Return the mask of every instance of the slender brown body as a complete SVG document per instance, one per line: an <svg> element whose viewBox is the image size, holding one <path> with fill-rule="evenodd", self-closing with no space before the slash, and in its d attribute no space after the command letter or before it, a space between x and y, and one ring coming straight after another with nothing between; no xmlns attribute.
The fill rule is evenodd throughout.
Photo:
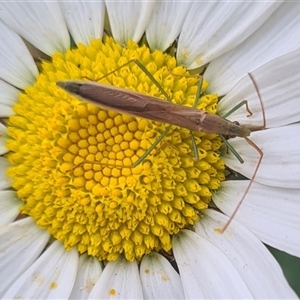
<svg viewBox="0 0 300 300"><path fill-rule="evenodd" d="M170 124L175 125L195 131L220 134L230 136L246 137L250 135L250 130L240 125L234 123L219 116L197 109L176 104L143 94L112 86L103 84L83 81L64 81L62 82L57 82L57 85L74 95L101 107L109 110L109 109L139 117Z"/></svg>

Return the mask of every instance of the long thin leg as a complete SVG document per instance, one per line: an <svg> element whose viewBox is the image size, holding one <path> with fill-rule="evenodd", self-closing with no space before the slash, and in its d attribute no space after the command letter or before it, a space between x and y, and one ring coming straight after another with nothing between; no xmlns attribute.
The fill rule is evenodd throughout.
<svg viewBox="0 0 300 300"><path fill-rule="evenodd" d="M154 77L146 68L143 64L141 64L137 59L133 59L131 60L119 67L108 73L104 76L97 79L98 81L112 74L126 66L132 63L134 63L150 78L159 90L164 96L166 99L166 100L170 102L171 100L169 96L167 94L163 89L159 83Z"/></svg>
<svg viewBox="0 0 300 300"><path fill-rule="evenodd" d="M222 140L226 146L239 161L240 163L244 163L244 160L242 158L234 148L226 139L223 135L220 135L220 136Z"/></svg>
<svg viewBox="0 0 300 300"><path fill-rule="evenodd" d="M200 98L201 92L202 94L203 77L201 76L198 86L197 91L195 96L195 100L193 106L193 108L196 108L198 106ZM194 135L192 131L190 129L190 136L192 141L192 145L195 159L197 162L199 159L198 149L197 147Z"/></svg>
<svg viewBox="0 0 300 300"><path fill-rule="evenodd" d="M256 144L252 142L249 138L245 137L245 139L249 145L256 149L259 154L260 154L260 158L259 159L254 172L250 180L249 184L246 189L241 199L230 217L230 218L223 228L220 231L219 229L220 233L223 233L228 227L235 216L247 195L252 185L258 171L260 165L263 158L263 152Z"/></svg>
<svg viewBox="0 0 300 300"><path fill-rule="evenodd" d="M202 91L203 81L203 77L201 76L199 81L197 90L194 103L193 106L193 108L196 108L198 106L200 98Z"/></svg>
<svg viewBox="0 0 300 300"><path fill-rule="evenodd" d="M135 167L141 163L149 154L160 142L167 134L169 131L172 125L169 125L164 131L158 138L150 147L148 150L146 150L144 154L134 163L132 167Z"/></svg>
<svg viewBox="0 0 300 300"><path fill-rule="evenodd" d="M248 101L246 100L242 100L241 102L236 105L229 111L223 116L222 116L224 119L231 115L234 112L240 108L244 105L246 106L246 110L248 113L247 117L253 116L252 115L252 113L250 109L249 110Z"/></svg>
<svg viewBox="0 0 300 300"><path fill-rule="evenodd" d="M242 197L237 206L230 217L228 221L222 229L216 229L221 233L223 233L228 227L238 211L243 202L247 195L251 187L256 176L264 155L263 151L252 141L249 138L245 137L244 138L248 144L252 147L258 152L260 156L254 172L246 189ZM259 99L261 105L261 109L263 117L263 125L259 128L261 129L265 129L266 125L265 111L262 99L259 90L255 81L251 73L248 73L249 76L254 86Z"/></svg>
<svg viewBox="0 0 300 300"><path fill-rule="evenodd" d="M266 128L266 119L264 106L260 92L256 83L254 79L252 74L250 73L248 73L248 75L250 78L254 86L256 92L260 101L261 108L263 120L263 123L260 127L252 128L256 130L260 129L261 130Z"/></svg>
<svg viewBox="0 0 300 300"><path fill-rule="evenodd" d="M229 111L223 116L222 116L224 119L231 115L234 112L240 108L245 105L246 106L246 110L248 113L247 117L251 116L252 114L252 113L249 108L247 100L242 100L241 102L236 105ZM244 161L240 155L238 153L230 144L223 135L219 135L226 146L239 161L240 163L244 163Z"/></svg>

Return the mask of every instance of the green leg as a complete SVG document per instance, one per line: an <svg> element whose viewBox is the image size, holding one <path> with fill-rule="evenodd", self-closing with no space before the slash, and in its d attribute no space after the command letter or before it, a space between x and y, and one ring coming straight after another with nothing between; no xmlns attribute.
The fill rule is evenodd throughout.
<svg viewBox="0 0 300 300"><path fill-rule="evenodd" d="M244 105L246 106L246 110L248 113L247 117L252 115L252 113L249 108L247 100L243 100L235 106L228 112L223 116L224 119L231 115L234 112L240 108ZM224 137L225 136L220 135L220 136L222 140L226 146L233 154L239 161L240 163L244 163L244 161L240 155L238 153L230 144Z"/></svg>
<svg viewBox="0 0 300 300"><path fill-rule="evenodd" d="M244 163L244 161L240 155L238 153L232 146L225 138L223 135L220 135L220 136L222 140L226 146L233 154L239 161L240 163Z"/></svg>
<svg viewBox="0 0 300 300"><path fill-rule="evenodd" d="M196 94L195 99L193 106L193 108L196 108L198 106L201 94L202 93L203 77L201 76L198 86ZM196 144L194 136L192 131L190 129L190 134L192 142L192 144L195 160L198 161L199 159L198 149Z"/></svg>
<svg viewBox="0 0 300 300"><path fill-rule="evenodd" d="M223 116L221 116L225 119L229 116L234 112L240 108L244 105L246 106L246 110L248 113L247 117L251 116L252 114L252 113L249 108L248 103L248 101L247 100L243 100L235 106L228 112Z"/></svg>
<svg viewBox="0 0 300 300"><path fill-rule="evenodd" d="M169 125L164 131L158 138L142 156L134 163L132 167L135 167L141 163L149 154L161 141L167 134L169 131L172 125Z"/></svg>
<svg viewBox="0 0 300 300"><path fill-rule="evenodd" d="M96 80L100 80L112 74L133 62L150 78L157 87L161 93L165 96L166 100L170 102L171 100L159 83L153 76L146 68L143 64L141 64L137 59L133 59L129 61L121 66L106 74L105 76L101 77L98 79Z"/></svg>

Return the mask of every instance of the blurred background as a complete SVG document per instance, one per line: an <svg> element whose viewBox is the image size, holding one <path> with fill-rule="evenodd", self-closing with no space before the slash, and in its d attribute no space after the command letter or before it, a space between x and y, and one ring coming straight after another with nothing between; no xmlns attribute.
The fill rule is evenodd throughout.
<svg viewBox="0 0 300 300"><path fill-rule="evenodd" d="M281 266L282 269L286 278L291 286L300 298L300 258L295 257L290 255L286 253L273 248L269 246L267 246L267 247Z"/></svg>

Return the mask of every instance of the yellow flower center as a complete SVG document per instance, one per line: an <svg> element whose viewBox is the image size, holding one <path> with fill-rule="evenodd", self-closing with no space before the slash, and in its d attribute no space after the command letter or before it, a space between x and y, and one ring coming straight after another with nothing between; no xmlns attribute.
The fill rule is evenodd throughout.
<svg viewBox="0 0 300 300"><path fill-rule="evenodd" d="M20 209L21 213L30 215L42 229L46 229L68 249L76 246L80 253L86 252L103 260L113 261L122 253L128 261L139 259L150 251L171 250L171 236L179 232L181 228L194 224L199 219L199 210L207 208L214 190L218 189L224 177L224 164L217 153L222 143L216 134L194 133L200 160L195 161L189 130L174 126L152 152L137 167L132 166L165 130L168 125L105 110L72 97L55 85L57 81L69 79L98 80L102 82L148 94L164 99L159 90L149 78L136 64L132 63L103 78L107 74L132 59L138 59L158 81L175 104L193 106L199 78L191 75L182 67L177 67L175 58L159 51L152 52L146 47L129 42L125 48L117 44L109 37L105 41L95 40L88 46L79 45L77 49L68 50L66 54L58 53L54 54L51 62L43 62L40 68L40 74L34 86L28 88L20 95L18 103L14 107L15 115L9 118L7 147L10 151L7 157L11 165L7 171L20 198L24 203ZM197 108L216 113L217 95L203 95ZM203 93L207 87L207 82L203 83Z"/></svg>

